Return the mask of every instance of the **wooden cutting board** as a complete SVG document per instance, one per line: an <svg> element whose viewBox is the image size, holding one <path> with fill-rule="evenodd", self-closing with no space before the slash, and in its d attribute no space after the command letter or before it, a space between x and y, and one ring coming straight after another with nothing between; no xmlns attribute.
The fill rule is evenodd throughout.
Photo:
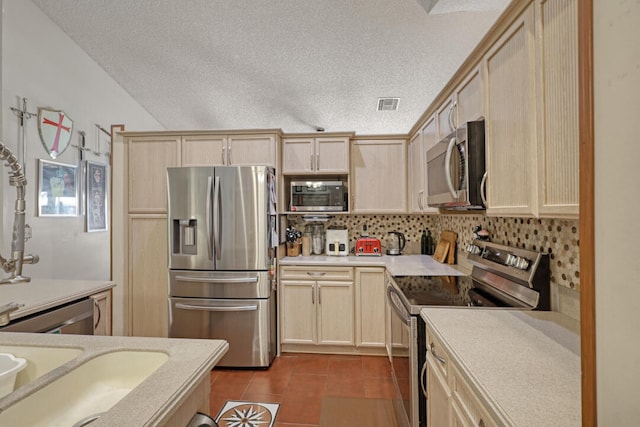
<svg viewBox="0 0 640 427"><path fill-rule="evenodd" d="M455 264L456 249L457 233L447 230L443 230L440 235L440 241L445 241L449 243L448 254L447 253L446 263L451 264Z"/></svg>
<svg viewBox="0 0 640 427"><path fill-rule="evenodd" d="M433 259L441 263L444 263L447 258L448 253L450 248L450 244L447 240L440 239L440 240L437 245L433 256Z"/></svg>

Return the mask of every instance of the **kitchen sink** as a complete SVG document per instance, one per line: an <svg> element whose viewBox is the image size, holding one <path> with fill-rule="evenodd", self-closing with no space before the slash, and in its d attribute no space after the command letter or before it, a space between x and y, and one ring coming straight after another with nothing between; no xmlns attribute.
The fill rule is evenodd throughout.
<svg viewBox="0 0 640 427"><path fill-rule="evenodd" d="M108 353L94 357L41 389L10 406L0 414L0 425L27 425L32 426L73 425L84 419L107 411L167 361L169 357L166 353L151 351L131 351L127 350ZM47 352L61 350L58 348L47 348ZM8 348L4 346L0 349Z"/></svg>
<svg viewBox="0 0 640 427"><path fill-rule="evenodd" d="M27 362L26 368L21 371L17 374L14 390L24 385L28 384L56 368L68 362L81 354L84 350L77 348L51 347L25 346L20 346L0 345L0 353L9 353L19 358L24 358Z"/></svg>

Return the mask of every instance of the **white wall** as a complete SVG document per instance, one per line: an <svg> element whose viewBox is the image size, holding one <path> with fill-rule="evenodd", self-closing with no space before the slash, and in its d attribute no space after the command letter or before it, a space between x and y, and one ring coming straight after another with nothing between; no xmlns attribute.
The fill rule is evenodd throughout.
<svg viewBox="0 0 640 427"><path fill-rule="evenodd" d="M595 171L596 341L598 418L599 426L637 426L640 418L640 406L638 402L640 379L640 267L638 260L640 236L640 147L637 124L640 111L640 2L620 0L594 0L594 12Z"/></svg>
<svg viewBox="0 0 640 427"><path fill-rule="evenodd" d="M44 107L65 111L74 121L72 144L79 144L79 130L87 133L87 145L95 145L95 123L109 129L111 124L125 124L127 130L162 130L162 126L75 44L29 0L2 0L2 141L14 151L18 152L18 119L9 108L21 106L19 99L25 96L28 100L28 110L37 113L37 107ZM27 242L25 252L38 254L41 260L37 265L24 265L24 274L35 278L108 279L110 272L110 232L85 233L84 216L66 218L36 217L37 159L47 159L48 155L39 139L36 116L26 123L27 145L26 165L27 179L27 221L33 229L33 238ZM2 173L3 219L3 236L0 251L4 257L9 256L14 202L16 193L14 187L9 187L5 169ZM78 151L70 146L56 161L72 164L79 163ZM121 309L114 314L114 328L121 331ZM86 158L107 163L106 157L88 154ZM117 304L121 304L121 294L118 290L115 295Z"/></svg>

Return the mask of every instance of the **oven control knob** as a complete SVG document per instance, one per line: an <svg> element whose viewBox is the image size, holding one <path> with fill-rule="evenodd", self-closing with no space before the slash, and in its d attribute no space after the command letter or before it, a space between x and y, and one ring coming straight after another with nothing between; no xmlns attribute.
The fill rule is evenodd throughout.
<svg viewBox="0 0 640 427"><path fill-rule="evenodd" d="M511 266L515 266L517 261L517 257L511 254L508 254L506 260L506 265Z"/></svg>
<svg viewBox="0 0 640 427"><path fill-rule="evenodd" d="M529 261L528 259L519 257L518 260L516 267L522 270L527 270L529 266Z"/></svg>
<svg viewBox="0 0 640 427"><path fill-rule="evenodd" d="M472 255L477 255L481 253L481 250L479 246L471 244L468 244L466 249L467 253L474 254Z"/></svg>

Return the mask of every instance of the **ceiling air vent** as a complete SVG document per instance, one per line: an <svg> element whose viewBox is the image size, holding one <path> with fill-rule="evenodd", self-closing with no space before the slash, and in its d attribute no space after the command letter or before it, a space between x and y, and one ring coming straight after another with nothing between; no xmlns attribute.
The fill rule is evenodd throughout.
<svg viewBox="0 0 640 427"><path fill-rule="evenodd" d="M377 111L397 111L400 98L379 98L378 101L377 107Z"/></svg>

